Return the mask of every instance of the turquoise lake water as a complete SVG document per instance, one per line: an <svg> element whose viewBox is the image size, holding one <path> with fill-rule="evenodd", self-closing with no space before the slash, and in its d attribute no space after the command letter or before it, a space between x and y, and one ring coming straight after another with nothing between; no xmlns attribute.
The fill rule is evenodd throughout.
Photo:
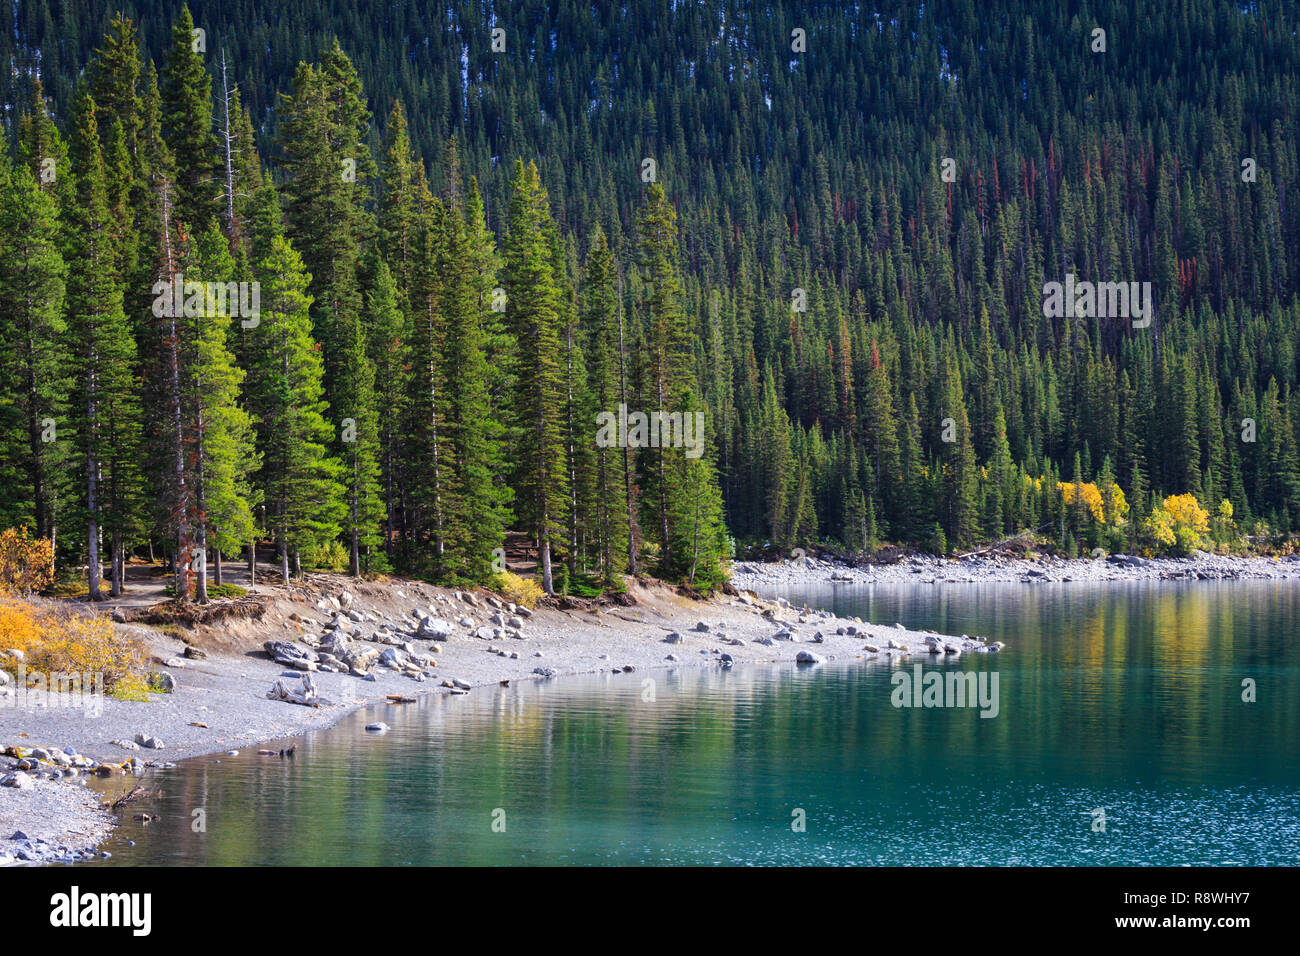
<svg viewBox="0 0 1300 956"><path fill-rule="evenodd" d="M773 593L879 623L980 635L1009 645L1001 655L966 655L950 665L923 663L924 670L997 672L998 709L989 719L972 707L896 707L891 668L848 659L816 667L757 665L572 678L363 711L301 741L296 759L200 757L151 778L165 794L151 804L162 819L146 826L128 820L109 844L109 865L472 864L1296 865L1300 858L1300 585L1296 582L1104 585L839 586ZM392 726L385 736L365 734L363 725L380 718ZM206 832L195 832L195 809L204 810ZM1255 702L1242 701L1246 680L1254 681Z"/></svg>

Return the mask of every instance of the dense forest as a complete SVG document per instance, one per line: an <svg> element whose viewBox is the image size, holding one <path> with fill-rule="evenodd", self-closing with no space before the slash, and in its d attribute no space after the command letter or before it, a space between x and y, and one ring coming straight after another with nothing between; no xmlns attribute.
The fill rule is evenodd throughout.
<svg viewBox="0 0 1300 956"><path fill-rule="evenodd" d="M3 32L7 143L0 170L0 521L54 539L61 560L118 589L130 554L177 555L178 585L205 601L208 572L259 541L274 545L285 580L304 567L348 565L353 573L393 569L446 581L486 579L509 529L530 536L546 591L602 588L640 570L709 589L738 549L823 545L858 554L889 540L944 552L1034 529L1065 551L1186 548L1197 525L1224 545L1243 534L1277 542L1300 530L1300 304L1297 118L1300 51L1293 3L955 1L919 4L571 3L263 2L16 2ZM1140 318L1045 308L1048 283L1149 283L1153 308ZM697 418L704 425L702 455L680 439ZM662 426L651 433L622 425L638 414Z"/></svg>

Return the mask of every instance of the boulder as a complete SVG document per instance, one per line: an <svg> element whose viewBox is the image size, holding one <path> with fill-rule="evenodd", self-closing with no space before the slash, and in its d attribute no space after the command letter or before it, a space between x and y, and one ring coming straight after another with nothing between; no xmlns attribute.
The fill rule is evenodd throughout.
<svg viewBox="0 0 1300 956"><path fill-rule="evenodd" d="M433 640L444 640L452 637L453 625L440 618L429 616L422 619L416 634L418 638Z"/></svg>
<svg viewBox="0 0 1300 956"><path fill-rule="evenodd" d="M342 653L338 655L340 660L346 665L352 674L360 677L368 675L374 668L381 653L376 649L353 644Z"/></svg>
<svg viewBox="0 0 1300 956"><path fill-rule="evenodd" d="M280 640L265 641L263 646L268 655L278 662L284 663L298 659L309 661L318 661L318 654L310 648L293 642Z"/></svg>
<svg viewBox="0 0 1300 956"><path fill-rule="evenodd" d="M796 662L803 664L821 664L825 660L821 656L806 650L800 650L796 656Z"/></svg>
<svg viewBox="0 0 1300 956"><path fill-rule="evenodd" d="M402 669L408 662L408 658L405 652L397 648L389 647L380 655L378 661L379 665L387 667L394 670Z"/></svg>
<svg viewBox="0 0 1300 956"><path fill-rule="evenodd" d="M34 788L35 782L33 778L24 772L19 771L7 775L0 779L0 786L14 788L22 790L29 790Z"/></svg>

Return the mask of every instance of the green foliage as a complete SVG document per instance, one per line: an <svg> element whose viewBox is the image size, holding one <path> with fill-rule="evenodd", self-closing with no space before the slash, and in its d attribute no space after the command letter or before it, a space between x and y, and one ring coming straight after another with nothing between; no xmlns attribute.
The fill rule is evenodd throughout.
<svg viewBox="0 0 1300 956"><path fill-rule="evenodd" d="M291 18L248 4L204 5L199 23L169 0L135 3L135 23L104 0L18 7L0 38L15 154L0 173L0 518L59 533L60 560L89 558L91 522L106 529L115 563L136 542L186 551L196 537L230 549L264 533L279 543L284 567L342 537L354 564L424 572L440 580L485 580L510 527L530 536L546 590L585 589L646 567L669 579L708 587L723 575L732 537L787 549L825 539L859 551L886 539L946 550L1035 528L1072 550L1154 543L1168 498L1231 503L1205 534L1220 545L1252 528L1282 540L1300 529L1300 291L1297 139L1299 54L1284 10L1190 2L1171 18L1151 3L1104 0L1089 14L1125 40L1126 55L1086 55L1088 25L1044 0L951 0L868 15L778 2L760 9L629 0L613 27L571 1L525 0L512 15L545 41L509 61L492 58L482 30L429 30L416 3L299 5ZM262 283L262 323L247 329L203 315L172 323L150 312L149 287L173 275ZM1081 280L1152 281L1155 323L1042 315L1042 286L1071 270ZM703 453L596 443L596 417L619 409L704 415ZM1132 514L1117 522L1062 486L1119 490ZM791 21L817 42L808 55L788 53ZM955 42L974 21L999 25L977 44ZM40 441L45 417L68 441ZM959 158L952 183L939 176L944 157ZM196 26L213 48L194 50Z"/></svg>

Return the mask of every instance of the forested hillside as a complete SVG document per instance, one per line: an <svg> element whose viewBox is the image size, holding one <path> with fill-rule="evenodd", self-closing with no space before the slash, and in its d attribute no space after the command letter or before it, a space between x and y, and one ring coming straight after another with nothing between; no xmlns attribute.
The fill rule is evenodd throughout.
<svg viewBox="0 0 1300 956"><path fill-rule="evenodd" d="M426 4L415 2L18 3L4 32L7 155L0 163L0 483L0 527L26 524L97 581L101 553L116 588L128 553L207 554L214 569L254 541L274 542L284 574L348 554L353 571L395 568L444 580L485 579L509 528L532 536L547 590L601 587L642 569L707 588L720 580L733 547L827 544L857 552L891 540L945 551L1036 528L1066 550L1177 549L1248 533L1277 541L1300 528L1300 439L1297 164L1300 49L1294 3L964 2L856 5L781 2ZM1045 283L1151 283L1150 315L1046 315ZM600 423L637 412L705 422L702 455L619 428L612 443Z"/></svg>

